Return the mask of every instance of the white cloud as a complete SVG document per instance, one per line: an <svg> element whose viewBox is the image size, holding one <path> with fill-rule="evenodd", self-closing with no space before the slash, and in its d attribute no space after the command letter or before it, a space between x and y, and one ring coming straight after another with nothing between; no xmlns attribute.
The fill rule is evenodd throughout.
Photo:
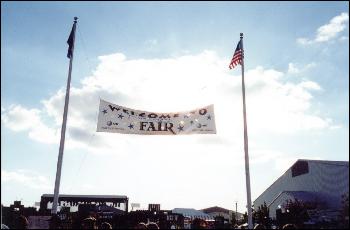
<svg viewBox="0 0 350 230"><path fill-rule="evenodd" d="M22 169L14 171L1 170L1 180L2 184L14 183L32 189L43 189L50 190L52 189L52 185L46 177L42 175L32 171L28 170L20 170Z"/></svg>
<svg viewBox="0 0 350 230"><path fill-rule="evenodd" d="M349 39L349 37L347 36L343 36L339 38L339 41L348 41Z"/></svg>
<svg viewBox="0 0 350 230"><path fill-rule="evenodd" d="M28 130L37 125L40 124L40 110L34 109L26 109L19 105L12 105L7 111L9 112L2 114L2 119L8 128L9 128L15 131L21 131Z"/></svg>
<svg viewBox="0 0 350 230"><path fill-rule="evenodd" d="M338 33L342 31L346 28L346 23L348 22L349 18L349 17L348 13L342 13L332 19L331 19L330 23L322 26L317 30L317 35L315 41L318 42L324 42L329 40L337 36Z"/></svg>
<svg viewBox="0 0 350 230"><path fill-rule="evenodd" d="M200 208L203 204L203 200L208 200L214 205L223 205L229 203L236 192L235 184L244 184L244 175L235 177L244 171L242 129L243 131L241 78L239 70L230 71L227 67L227 60L219 57L213 51L204 51L195 55L186 55L162 59L128 59L124 54L118 53L99 57L100 63L92 74L81 81L81 85L72 87L71 89L65 149L85 150L95 154L109 154L107 158L100 158L104 166L97 165L102 175L109 174L111 169L119 184L110 183L110 176L99 176L90 181L79 178L79 185L72 180L70 189L62 185L62 193L66 192L104 194L126 194L135 201L147 200L162 203L165 209L187 205ZM258 67L246 70L245 76L248 124L248 132L254 136L274 134L283 135L311 131L323 131L337 126L330 119L319 114L314 114L310 109L315 91L320 91L322 87L313 81L300 80L298 83L286 82L286 73L273 69ZM99 98L128 107L142 110L160 112L171 112L187 110L214 103L217 131L217 135L161 136L142 136L105 133L96 133ZM29 109L19 105L15 105L5 108L2 112L2 123L8 128L16 132L27 132L30 138L41 142L58 144L61 126L65 92L62 88L52 96L42 100L42 109ZM37 175L18 171L11 172L3 171L3 182L17 181L33 187L52 188L52 184ZM267 149L263 150L255 146L255 139L249 139L252 165L262 164L273 161L283 161L285 154ZM159 184L159 180L150 180L159 172L175 172L176 177L172 177L170 183ZM215 175L223 175L211 182L211 186L207 187L208 193L201 194L202 185L208 183L207 178L211 179L215 170ZM232 180L235 181L217 196L217 187ZM169 201L166 195L170 189L174 198ZM240 200L245 200L245 193L235 195ZM294 63L294 67L302 71L309 65L301 67ZM159 175L160 180L168 180L168 175ZM84 171L87 179L90 172ZM89 183L93 183L94 188L89 187ZM128 177L118 175L124 175L127 170ZM190 200L182 199L186 195Z"/></svg>
<svg viewBox="0 0 350 230"><path fill-rule="evenodd" d="M306 45L316 43L320 43L329 41L337 37L341 32L345 30L348 20L349 22L349 17L348 13L344 12L339 15L332 18L328 24L323 25L317 29L317 33L315 38L314 39L302 38L298 38L297 41L299 44Z"/></svg>
<svg viewBox="0 0 350 230"><path fill-rule="evenodd" d="M304 89L317 90L315 91L320 90L322 89L316 82L308 81L304 81L300 83L299 86L303 87Z"/></svg>
<svg viewBox="0 0 350 230"><path fill-rule="evenodd" d="M118 53L99 57L100 63L92 75L83 79L80 87L71 87L69 111L67 126L66 148L82 148L97 153L110 153L112 148L121 154L136 150L141 151L139 146L145 146L149 140L139 137L116 134L96 133L99 98L139 110L172 112L187 110L214 103L218 135L204 138L200 136L192 136L185 139L168 137L164 138L164 143L188 144L190 149L195 148L204 151L219 143L223 151L234 148L235 142L240 142L242 126L241 101L241 78L237 72L227 70L227 61L218 57L215 52L205 51L196 55L186 55L173 58L161 59L134 59L128 60L124 54ZM317 130L329 128L333 125L331 121L314 114L309 110L312 98L312 91L322 89L315 81L303 81L299 83L284 82L285 73L271 69L265 69L261 66L246 71L246 90L249 131L253 133L276 133L285 134L294 133L305 130ZM14 131L27 131L30 138L45 143L58 143L61 126L64 101L64 90L60 89L54 96L42 101L43 106L42 110L34 109L27 109L19 105L8 107L2 115L2 120L7 127ZM294 63L290 63L289 71L297 71ZM316 64L312 63L303 67L302 71ZM194 147L197 141L203 143L202 147ZM130 148L130 142L135 143L140 143ZM118 135L118 142L114 141ZM47 125L43 123L44 117Z"/></svg>
<svg viewBox="0 0 350 230"><path fill-rule="evenodd" d="M304 70L308 70L317 66L318 65L314 62L307 64L304 68Z"/></svg>
<svg viewBox="0 0 350 230"><path fill-rule="evenodd" d="M275 160L283 155L282 153L275 151L268 150L264 150L256 149L250 145L251 149L249 152L249 155L252 160L251 159L250 164L265 164Z"/></svg>
<svg viewBox="0 0 350 230"><path fill-rule="evenodd" d="M334 125L329 128L333 130L342 128L342 126L340 125Z"/></svg>
<svg viewBox="0 0 350 230"><path fill-rule="evenodd" d="M6 127L14 131L28 131L29 136L33 139L37 141L50 144L59 142L58 136L55 129L46 126L42 121L42 116L41 118L42 111L35 109L27 109L19 105L12 105L1 115L1 119L4 123Z"/></svg>
<svg viewBox="0 0 350 230"><path fill-rule="evenodd" d="M297 43L304 45L312 44L313 42L313 41L306 38L297 38Z"/></svg>
<svg viewBox="0 0 350 230"><path fill-rule="evenodd" d="M307 64L303 66L302 65L297 63L292 63L292 62L288 64L288 67L287 74L291 75L300 76L304 76L307 72L308 71L313 68L317 66L318 65L314 62Z"/></svg>
<svg viewBox="0 0 350 230"><path fill-rule="evenodd" d="M295 65L294 63L289 63L288 66L288 73L291 74L298 74L300 71Z"/></svg>

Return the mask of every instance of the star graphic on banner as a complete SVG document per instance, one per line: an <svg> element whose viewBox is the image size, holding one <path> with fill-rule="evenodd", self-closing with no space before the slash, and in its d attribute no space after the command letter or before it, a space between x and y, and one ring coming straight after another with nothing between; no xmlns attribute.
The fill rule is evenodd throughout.
<svg viewBox="0 0 350 230"><path fill-rule="evenodd" d="M183 131L184 126L179 125L177 129L181 132L182 131Z"/></svg>
<svg viewBox="0 0 350 230"><path fill-rule="evenodd" d="M211 120L211 116L209 114L207 117L207 120Z"/></svg>
<svg viewBox="0 0 350 230"><path fill-rule="evenodd" d="M134 129L134 125L132 124L131 123L128 127L130 128L128 129Z"/></svg>
<svg viewBox="0 0 350 230"><path fill-rule="evenodd" d="M105 115L107 112L107 110L105 109L102 111Z"/></svg>
<svg viewBox="0 0 350 230"><path fill-rule="evenodd" d="M122 114L118 114L118 118L122 119L124 116Z"/></svg>

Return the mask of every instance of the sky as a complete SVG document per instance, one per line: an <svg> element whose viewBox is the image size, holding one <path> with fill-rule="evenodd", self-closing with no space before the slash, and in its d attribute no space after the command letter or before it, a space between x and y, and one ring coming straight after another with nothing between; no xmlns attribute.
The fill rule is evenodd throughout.
<svg viewBox="0 0 350 230"><path fill-rule="evenodd" d="M60 188L60 194L127 195L130 203L140 203L141 208L147 208L149 203L160 203L162 209L185 208L201 209L213 206L234 209L236 201L240 212L246 211L246 187L245 180L241 72L241 65L230 71L228 67L239 38L239 34L244 32L245 73L251 192L253 201L298 159L349 161L349 2L26 2L11 2L1 1L1 204L8 205L19 199L26 207L40 201L41 194L53 194L69 61L67 57L67 40L73 24L73 17L78 16L65 147ZM137 135L96 132L100 99L132 109L159 112L179 112L214 104L216 134L170 135Z"/></svg>

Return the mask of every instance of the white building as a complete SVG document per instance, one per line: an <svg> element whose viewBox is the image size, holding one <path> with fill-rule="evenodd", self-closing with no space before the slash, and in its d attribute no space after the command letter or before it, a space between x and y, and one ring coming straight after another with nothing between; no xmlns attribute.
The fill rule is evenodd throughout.
<svg viewBox="0 0 350 230"><path fill-rule="evenodd" d="M190 218L188 219L192 220L196 218L204 220L214 220L211 216L203 212L204 211L197 210L190 208L174 208L175 209L171 210L173 212L171 213L176 213L181 214L186 218Z"/></svg>
<svg viewBox="0 0 350 230"><path fill-rule="evenodd" d="M265 202L270 211L269 214L271 218L276 218L276 210L279 206L283 206L287 200L296 200L305 202L314 201L323 204L325 209L334 210L336 211L341 209L341 196L349 193L349 161L333 161L311 160L297 160L297 162L291 167L259 196L253 203L255 208L257 208Z"/></svg>
<svg viewBox="0 0 350 230"><path fill-rule="evenodd" d="M234 217L237 220L239 220L243 218L243 214L238 212L237 213L234 211L223 208L217 206L213 206L215 207L212 207L200 210L209 215L214 219L218 216L222 216L223 217L231 223L232 223Z"/></svg>

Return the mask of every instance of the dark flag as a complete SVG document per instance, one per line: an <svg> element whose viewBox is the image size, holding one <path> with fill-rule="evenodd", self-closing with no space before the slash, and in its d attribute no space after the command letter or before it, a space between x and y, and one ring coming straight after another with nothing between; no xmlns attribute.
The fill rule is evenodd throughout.
<svg viewBox="0 0 350 230"><path fill-rule="evenodd" d="M67 57L70 58L72 57L72 53L74 40L74 35L75 31L74 26L76 25L73 25L71 32L67 41L67 43L69 46L68 50Z"/></svg>
<svg viewBox="0 0 350 230"><path fill-rule="evenodd" d="M233 57L229 66L230 69L232 69L237 65L239 64L242 65L243 53L242 42L240 39L239 43L238 43L235 51Z"/></svg>

